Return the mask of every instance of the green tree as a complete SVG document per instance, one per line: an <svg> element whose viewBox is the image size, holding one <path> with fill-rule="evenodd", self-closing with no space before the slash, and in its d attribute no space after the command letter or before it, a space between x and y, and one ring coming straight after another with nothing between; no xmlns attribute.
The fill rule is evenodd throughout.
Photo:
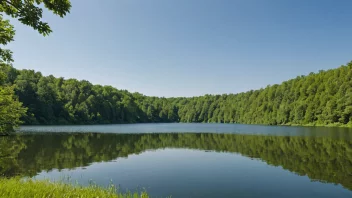
<svg viewBox="0 0 352 198"><path fill-rule="evenodd" d="M7 134L13 130L13 127L17 126L21 123L20 118L21 117L25 114L26 110L26 108L22 107L22 103L17 100L17 96L14 93L13 86L7 86L3 85L5 79L3 74L5 73L0 71L0 135L2 135Z"/></svg>
<svg viewBox="0 0 352 198"><path fill-rule="evenodd" d="M46 8L61 17L65 16L69 12L71 5L69 0L0 0L0 61L1 67L11 66L11 62L13 61L12 52L8 49L4 49L3 46L5 46L10 42L14 40L15 30L8 20L3 19L3 13L4 13L13 18L17 19L22 23L31 27L44 36L48 35L52 31L50 27L47 23L42 21L42 14L43 10L41 7L41 3ZM22 107L22 103L19 102L14 94L14 86L7 85L5 82L4 72L2 68L0 71L0 109L0 133L4 133L13 130L13 127L21 123L19 118L25 113L26 109Z"/></svg>

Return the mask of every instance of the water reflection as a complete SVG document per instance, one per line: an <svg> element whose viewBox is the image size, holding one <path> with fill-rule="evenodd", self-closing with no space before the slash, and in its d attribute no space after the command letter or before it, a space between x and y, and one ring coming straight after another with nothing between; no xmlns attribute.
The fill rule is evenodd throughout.
<svg viewBox="0 0 352 198"><path fill-rule="evenodd" d="M138 154L147 150L167 148L186 148L209 151L240 153L241 155L260 159L273 166L281 166L285 169L300 175L307 175L311 180L339 184L352 191L352 140L340 138L320 137L278 136L244 135L210 133L134 134L70 133L57 133L45 134L35 133L37 134L17 135L0 138L0 174L10 177L15 175L28 176L34 176L43 171L49 171L55 169L72 169L87 166L94 162L109 161L132 154Z"/></svg>

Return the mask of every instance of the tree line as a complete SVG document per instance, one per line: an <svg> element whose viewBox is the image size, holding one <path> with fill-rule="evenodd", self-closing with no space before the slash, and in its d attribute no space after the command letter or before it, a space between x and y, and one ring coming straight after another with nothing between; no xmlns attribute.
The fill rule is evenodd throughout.
<svg viewBox="0 0 352 198"><path fill-rule="evenodd" d="M132 154L139 154L149 149L184 148L222 152L238 153L247 157L260 159L273 166L280 166L299 175L307 175L311 180L339 184L352 191L352 143L351 138L330 138L326 137L270 136L249 135L184 133L162 134L113 134L91 133L57 133L48 135L43 134L29 135L14 135L0 138L0 174L7 177L18 176L34 176L43 171L49 171L55 169L73 169L80 167L88 166L93 162L110 161L122 157L126 157Z"/></svg>
<svg viewBox="0 0 352 198"><path fill-rule="evenodd" d="M117 89L111 86L94 85L88 81L84 80L57 78L53 76L44 76L39 72L32 70L18 70L9 66L2 66L2 72L6 74L6 85L14 87L15 95L27 110L26 114L21 117L25 124L93 124L126 123L167 122L202 122L235 123L276 125L339 125L352 126L352 61L345 66L310 74L306 76L299 76L294 79L260 89L237 94L209 95L194 97L175 97L171 98L157 97L152 97Z"/></svg>

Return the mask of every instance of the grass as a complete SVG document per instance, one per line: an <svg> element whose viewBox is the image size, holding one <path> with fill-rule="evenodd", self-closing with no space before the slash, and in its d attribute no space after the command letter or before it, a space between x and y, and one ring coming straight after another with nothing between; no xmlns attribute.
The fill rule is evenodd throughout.
<svg viewBox="0 0 352 198"><path fill-rule="evenodd" d="M38 198L149 198L146 192L137 193L139 192L131 193L132 192L123 193L118 193L116 187L112 185L107 188L103 188L96 185L92 185L85 187L77 185L66 184L61 182L52 182L48 180L34 180L30 179L24 180L25 179L15 178L7 179L3 178L5 179L0 179L0 197L17 198L25 198L29 197Z"/></svg>

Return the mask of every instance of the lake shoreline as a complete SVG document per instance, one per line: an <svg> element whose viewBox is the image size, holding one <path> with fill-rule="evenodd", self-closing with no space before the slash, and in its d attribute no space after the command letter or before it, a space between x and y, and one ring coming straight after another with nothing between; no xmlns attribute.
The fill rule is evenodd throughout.
<svg viewBox="0 0 352 198"><path fill-rule="evenodd" d="M138 123L94 123L70 124L62 124L58 123L48 124L24 124L19 126L83 126L87 125L89 126L110 125L123 125L144 124L234 124L243 125L264 126L283 126L290 127L288 126L297 127L331 127L348 128L352 128L352 125L344 124L336 123L338 124L326 124L328 125L320 124L293 124L295 123L279 124L275 125L269 124L258 124L238 123L231 123L211 122L142 122Z"/></svg>

